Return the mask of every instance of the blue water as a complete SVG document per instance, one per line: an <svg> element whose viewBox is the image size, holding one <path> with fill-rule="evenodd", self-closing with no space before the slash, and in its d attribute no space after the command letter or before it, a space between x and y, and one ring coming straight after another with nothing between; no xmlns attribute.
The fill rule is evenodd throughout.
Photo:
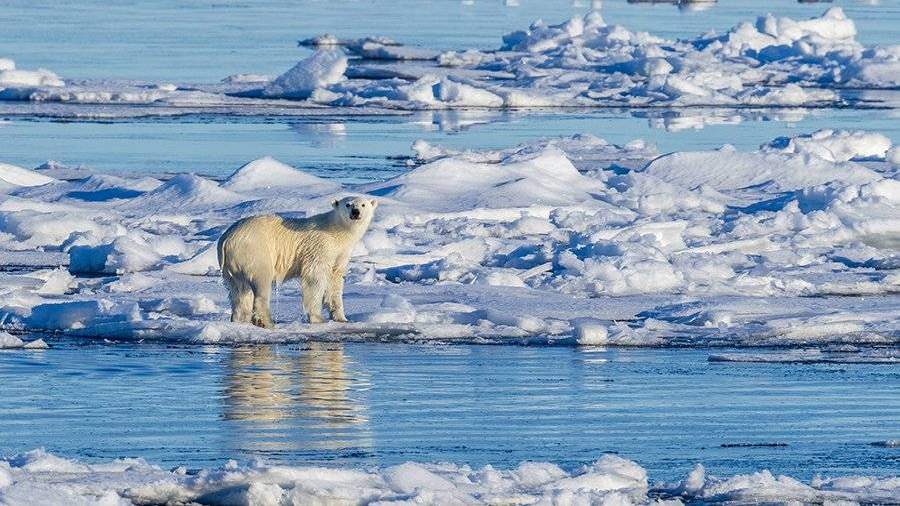
<svg viewBox="0 0 900 506"><path fill-rule="evenodd" d="M412 460L512 466L523 460L552 461L572 470L606 452L616 452L645 466L654 480L682 479L694 464L702 461L711 473L722 475L768 469L806 479L816 474L888 474L897 472L900 450L871 444L900 436L900 367L864 365L728 364L707 362L707 349L590 349L507 346L443 346L372 344L229 347L203 347L51 341L51 351L0 351L0 455L45 445L48 450L90 461L137 455L166 466L185 464L191 467L219 465L227 458L263 457L267 461L351 466L390 465Z"/></svg>
<svg viewBox="0 0 900 506"><path fill-rule="evenodd" d="M417 138L459 149L507 148L542 137L566 136L578 133L590 133L619 145L640 137L656 144L660 151L715 149L727 143L743 150L752 150L777 137L803 134L824 128L862 129L880 132L900 143L900 124L895 111L842 109L793 112L717 110L699 111L609 111L516 113L512 112L426 112L394 117L338 117L292 118L197 117L109 122L60 121L12 118L0 125L0 138L4 139L2 161L32 168L50 160L113 174L188 172L224 177L248 161L267 155L320 176L354 182L388 178L407 169L402 158L412 156L411 145ZM718 117L732 122L668 132L685 114Z"/></svg>

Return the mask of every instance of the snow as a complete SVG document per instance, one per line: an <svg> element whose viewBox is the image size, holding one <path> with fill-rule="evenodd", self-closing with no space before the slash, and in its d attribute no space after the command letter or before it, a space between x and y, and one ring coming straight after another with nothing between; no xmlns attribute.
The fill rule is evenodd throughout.
<svg viewBox="0 0 900 506"><path fill-rule="evenodd" d="M679 483L650 484L646 471L636 462L609 453L570 473L548 462L524 462L511 469L498 469L488 465L478 469L465 465L409 462L386 468L359 469L328 467L269 465L259 460L242 464L230 460L221 467L186 473L183 466L168 472L141 459L130 458L91 464L66 459L38 449L0 460L0 502L7 504L114 504L195 503L221 505L331 504L336 503L421 504L681 504L688 501L759 503L805 502L810 503L837 502L890 503L900 498L900 477L855 476L817 477L808 483L786 476L776 476L767 470L724 478L712 476L699 464ZM670 497L664 501L653 497Z"/></svg>
<svg viewBox="0 0 900 506"><path fill-rule="evenodd" d="M266 194L301 190L308 191L320 191L324 193L334 192L340 185L298 170L270 157L264 157L245 164L228 177L222 185L226 189L237 192L256 194Z"/></svg>
<svg viewBox="0 0 900 506"><path fill-rule="evenodd" d="M52 178L46 176L30 170L4 163L0 163L0 189L16 186L38 186L52 182Z"/></svg>
<svg viewBox="0 0 900 506"><path fill-rule="evenodd" d="M134 272L152 269L158 265L163 255L149 243L140 236L131 234L117 237L113 242L96 246L74 246L69 249L69 271L78 274L96 274L103 273L122 274L128 272Z"/></svg>
<svg viewBox="0 0 900 506"><path fill-rule="evenodd" d="M341 81L347 66L347 58L342 54L336 51L323 50L317 52L308 58L299 62L289 70L269 83L263 90L263 95L267 97L275 97L301 99L308 98L316 89L323 88Z"/></svg>
<svg viewBox="0 0 900 506"><path fill-rule="evenodd" d="M21 332L50 331L92 338L224 343L344 340L475 342L621 346L784 346L807 349L839 344L889 346L898 340L896 236L900 235L900 187L887 138L875 132L821 131L772 140L755 150L739 151L729 145L715 150L661 154L641 139L620 146L590 135L542 139L505 149L459 151L419 141L413 147L417 160L408 171L384 182L344 185L317 177L267 157L251 161L220 182L188 173L167 179L89 175L31 186L5 186L0 209L0 252L26 269L2 273L0 327ZM327 209L334 197L365 193L381 202L370 230L352 254L345 294L350 323L312 326L299 322L296 282L280 285L273 303L278 329L269 331L227 322L228 301L218 275L215 241L226 227L243 216L275 212L301 216Z"/></svg>
<svg viewBox="0 0 900 506"><path fill-rule="evenodd" d="M844 162L852 160L885 159L892 145L892 141L882 134L862 131L836 131L828 129L824 129L805 135L788 138L777 138L766 147L774 152L798 154L808 154L832 162Z"/></svg>
<svg viewBox="0 0 900 506"><path fill-rule="evenodd" d="M467 162L451 158L437 160L410 173L381 184L373 185L367 188L368 192L423 209L445 212L461 211L474 209L525 208L534 206L561 205L590 199L588 192L592 188L599 188L598 183L581 175L560 150L550 147L542 151L508 158L499 164Z"/></svg>
<svg viewBox="0 0 900 506"><path fill-rule="evenodd" d="M0 350L9 349L17 349L38 350L50 348L43 339L37 339L27 342L6 332L0 331ZM3 469L0 466L0 488L4 487L4 480L7 479L2 473Z"/></svg>
<svg viewBox="0 0 900 506"><path fill-rule="evenodd" d="M0 58L0 95L7 89L42 87L62 87L66 84L54 73L45 69L30 70L18 69L14 61L7 58Z"/></svg>
<svg viewBox="0 0 900 506"><path fill-rule="evenodd" d="M862 166L851 163L835 163L819 157L785 156L780 154L758 153L738 153L726 150L701 152L679 152L660 157L647 166L643 174L658 178L662 181L691 189L703 185L718 191L734 190L771 182L773 191L788 191L836 181L845 181L860 184L882 179L878 174ZM713 170L698 170L698 167L710 168Z"/></svg>
<svg viewBox="0 0 900 506"><path fill-rule="evenodd" d="M599 322L589 321L581 321L575 323L575 332L576 342L580 345L601 345L608 344L608 339L609 333L606 325Z"/></svg>

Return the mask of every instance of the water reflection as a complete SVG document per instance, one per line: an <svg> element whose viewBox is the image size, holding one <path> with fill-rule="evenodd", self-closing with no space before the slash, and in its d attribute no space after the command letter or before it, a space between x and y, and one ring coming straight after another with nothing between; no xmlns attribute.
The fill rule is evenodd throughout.
<svg viewBox="0 0 900 506"><path fill-rule="evenodd" d="M708 126L719 125L737 125L746 121L772 121L794 123L801 121L810 114L810 110L805 108L775 109L768 110L756 109L698 108L694 109L675 109L643 110L631 111L631 116L647 118L649 127L655 129L662 129L668 132L677 132L687 130L700 130Z"/></svg>
<svg viewBox="0 0 900 506"><path fill-rule="evenodd" d="M411 115L410 123L417 125L425 131L446 132L460 132L476 126L508 121L511 116L507 111L501 111L470 109L449 109L451 110L417 111Z"/></svg>
<svg viewBox="0 0 900 506"><path fill-rule="evenodd" d="M352 363L346 355L342 345L314 343L301 350L291 350L274 346L252 346L235 348L231 351L227 364L224 394L224 419L235 422L243 446L249 446L251 450L284 450L367 448L371 446L366 406L360 397L368 387L368 381L361 372L352 370Z"/></svg>
<svg viewBox="0 0 900 506"><path fill-rule="evenodd" d="M291 374L292 369L290 360L275 353L272 346L235 348L228 363L229 373L227 377L225 418L229 420L239 420L260 422L282 420L288 417L293 388Z"/></svg>
<svg viewBox="0 0 900 506"><path fill-rule="evenodd" d="M704 11L709 9L716 5L717 0L627 0L627 4L649 4L653 5L660 4L667 4L676 5L681 12Z"/></svg>
<svg viewBox="0 0 900 506"><path fill-rule="evenodd" d="M299 372L302 385L298 399L309 416L320 420L327 426L333 428L346 428L366 422L364 407L351 398L352 381L347 369L347 362L342 345L330 346L319 343L312 343L307 351L299 356Z"/></svg>
<svg viewBox="0 0 900 506"><path fill-rule="evenodd" d="M298 122L289 124L290 129L299 135L304 139L309 141L312 146L318 148L333 148L346 139L347 135L347 131L345 123L341 122Z"/></svg>

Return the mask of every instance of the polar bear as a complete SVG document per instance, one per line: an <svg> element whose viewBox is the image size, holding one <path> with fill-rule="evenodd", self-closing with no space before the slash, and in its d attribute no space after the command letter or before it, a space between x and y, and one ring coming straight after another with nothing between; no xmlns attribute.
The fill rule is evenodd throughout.
<svg viewBox="0 0 900 506"><path fill-rule="evenodd" d="M346 322L342 300L344 277L351 251L367 230L377 206L377 200L358 197L348 197L332 201L332 209L328 212L300 219L295 219L271 215L261 215L241 219L228 228L217 243L218 262L231 299L232 313L231 320L235 322L249 322L268 329L273 326L269 307L272 283L299 277L302 291L302 305L312 324L324 322L322 315L323 301L328 306L332 320Z"/></svg>

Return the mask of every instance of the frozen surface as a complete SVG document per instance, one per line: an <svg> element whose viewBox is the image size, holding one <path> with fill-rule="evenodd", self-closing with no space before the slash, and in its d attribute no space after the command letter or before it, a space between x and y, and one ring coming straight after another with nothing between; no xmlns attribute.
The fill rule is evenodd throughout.
<svg viewBox="0 0 900 506"><path fill-rule="evenodd" d="M570 474L549 462L524 462L512 469L497 469L489 465L479 468L449 464L425 464L410 462L383 469L361 470L295 466L273 466L258 462L241 465L233 461L218 469L204 469L188 475L184 468L164 471L139 459L123 459L101 464L87 465L57 457L42 450L34 450L0 462L0 499L9 504L50 502L115 504L185 502L219 505L266 505L324 503L445 504L549 503L556 504L662 504L656 495L664 494L666 504L683 504L679 499L729 503L850 501L871 503L892 502L900 498L900 477L847 476L828 479L818 478L807 484L787 476L776 476L767 471L724 478L708 476L700 464L680 483L650 489L646 471L635 462L608 454Z"/></svg>
<svg viewBox="0 0 900 506"><path fill-rule="evenodd" d="M648 346L697 344L794 345L841 343L893 344L897 342L897 237L900 232L900 187L890 139L875 133L827 130L769 141L756 150L738 151L729 145L712 151L660 153L641 139L620 146L589 135L539 140L504 150L459 151L419 141L413 145L416 162L408 171L381 183L341 186L266 157L244 165L220 183L194 174L179 174L166 180L98 175L84 177L53 164L32 171L10 166L8 180L25 181L29 185L10 185L0 206L0 247L47 269L5 275L4 328L107 338L157 339L197 342L263 342L317 339L355 339L517 342ZM226 225L241 217L266 212L309 213L326 207L332 198L348 193L368 193L382 200L375 223L353 255L346 293L352 323L311 326L296 322L297 284L286 283L275 297L276 332L224 322L228 310L212 245ZM51 251L67 254L69 273L107 276L76 278L55 266Z"/></svg>

